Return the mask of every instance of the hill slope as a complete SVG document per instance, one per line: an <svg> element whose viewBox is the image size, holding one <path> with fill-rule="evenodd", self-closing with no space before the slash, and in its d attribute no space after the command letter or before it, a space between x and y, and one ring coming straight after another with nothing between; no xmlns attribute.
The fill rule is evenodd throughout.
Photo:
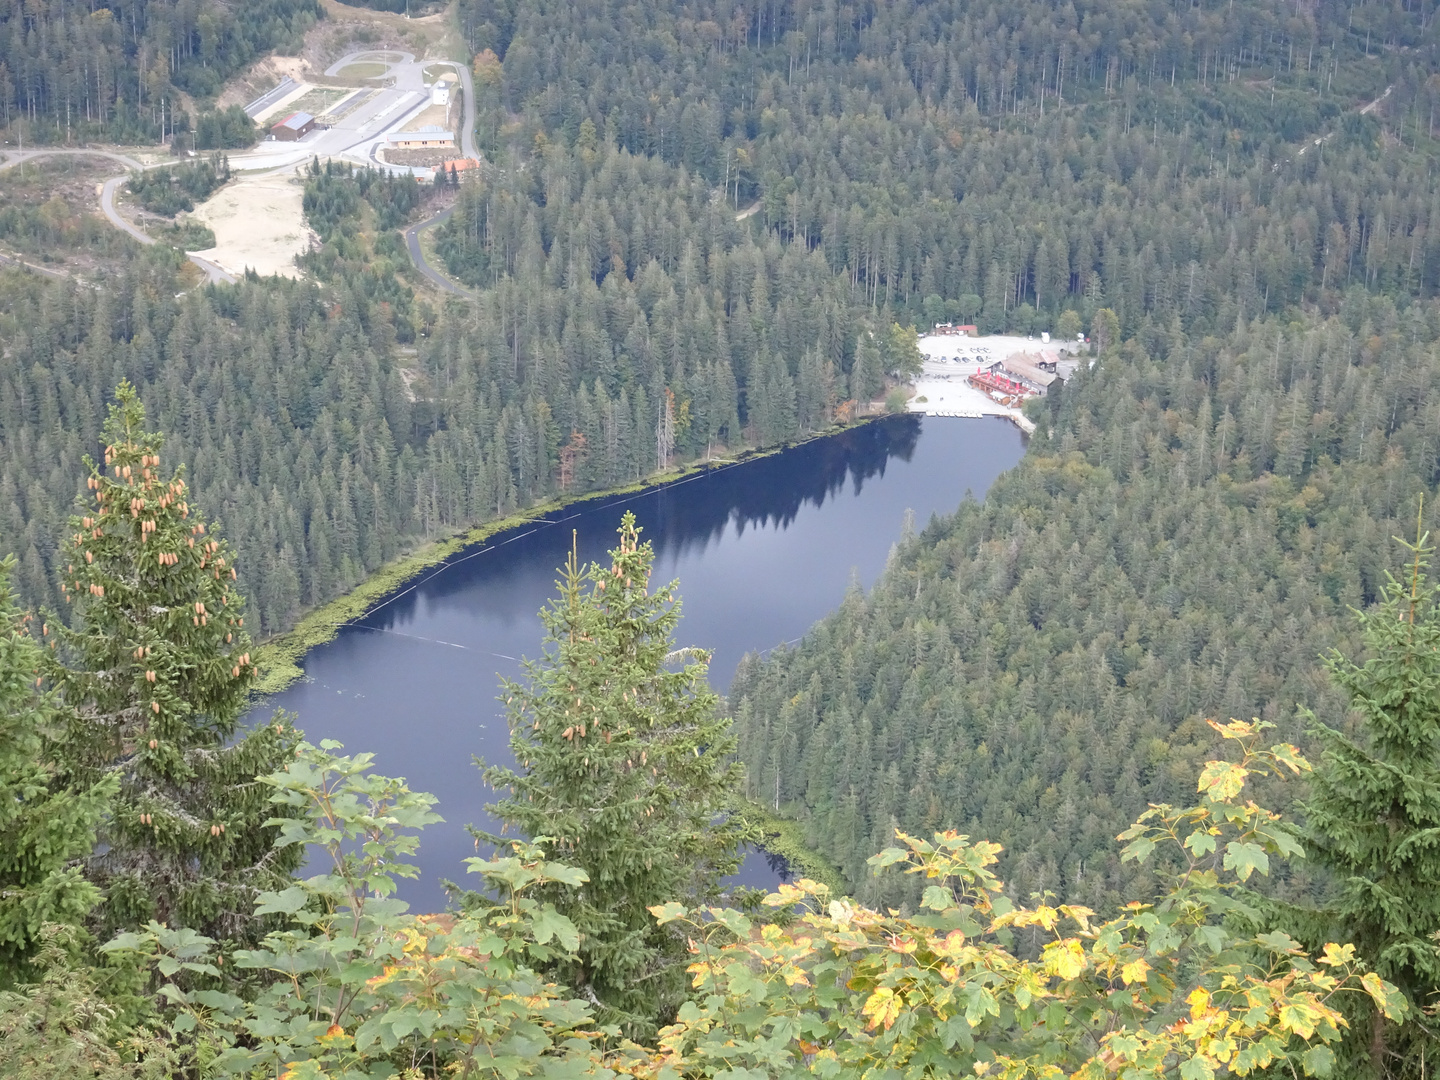
<svg viewBox="0 0 1440 1080"><path fill-rule="evenodd" d="M871 884L863 860L900 829L956 828L1006 845L1005 877L1017 898L1045 888L1098 906L1140 892L1113 854L1113 837L1152 801L1182 804L1192 790L1195 761L1214 741L1202 718L1263 717L1298 739L1295 705L1305 702L1330 723L1345 724L1343 702L1318 669L1317 655L1338 645L1355 655L1353 608L1371 604L1386 570L1404 555L1389 537L1413 534L1417 497L1434 491L1440 431L1440 306L1416 303L1403 309L1355 291L1337 318L1258 321L1223 339L1177 337L1152 356L1136 340L1106 355L1070 388L1049 432L1042 425L1024 462L986 496L907 542L869 597L854 594L795 649L743 664L731 693L753 795L801 817L810 841L839 864L863 897L893 903L905 895ZM1440 524L1432 497L1426 501L1427 528Z"/></svg>

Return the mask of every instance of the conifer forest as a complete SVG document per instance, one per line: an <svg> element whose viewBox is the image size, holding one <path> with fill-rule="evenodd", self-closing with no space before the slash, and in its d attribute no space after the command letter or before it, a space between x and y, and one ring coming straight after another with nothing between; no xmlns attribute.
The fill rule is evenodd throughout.
<svg viewBox="0 0 1440 1080"><path fill-rule="evenodd" d="M930 1077L1422 1080L1435 1068L1440 997L1440 570L1440 30L1433 0L895 0L243 0L0 0L0 1069L13 1078L613 1078ZM1074 371L1010 413L1029 433L1023 458L985 493L904 530L873 587L854 586L803 638L741 660L732 685L712 684L710 642L688 640L644 520L626 516L605 559L559 567L540 645L516 681L477 680L476 699L502 696L512 758L475 772L502 832L475 829L475 856L448 870L446 910L411 912L399 896L438 804L422 775L382 776L369 747L306 738L304 714L253 714L281 656L304 656L307 615L361 612L470 529L517 522L587 494L628 490L920 406L920 336L945 323L1074 348ZM400 87L384 71L414 62L416 131L454 142L439 158L375 144L347 156L335 133ZM768 894L728 880L754 844L792 853L792 878ZM319 122L291 148L272 128L289 114ZM262 273L261 239L291 245Z"/></svg>

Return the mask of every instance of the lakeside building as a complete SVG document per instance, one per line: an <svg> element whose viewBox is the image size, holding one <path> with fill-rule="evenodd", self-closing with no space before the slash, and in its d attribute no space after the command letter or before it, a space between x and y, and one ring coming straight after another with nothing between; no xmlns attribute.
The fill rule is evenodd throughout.
<svg viewBox="0 0 1440 1080"><path fill-rule="evenodd" d="M1022 398L1034 395L1034 391L1029 389L1026 385L1006 375L1000 368L1001 364L997 363L988 369L983 369L967 377L967 383L996 400L1008 405L1011 398Z"/></svg>
<svg viewBox="0 0 1440 1080"><path fill-rule="evenodd" d="M1043 350L1037 355L1016 352L1003 360L991 362L970 378L970 384L987 392L996 392L1012 396L1047 396L1052 388L1060 386L1075 369L1078 362L1062 359L1055 350Z"/></svg>

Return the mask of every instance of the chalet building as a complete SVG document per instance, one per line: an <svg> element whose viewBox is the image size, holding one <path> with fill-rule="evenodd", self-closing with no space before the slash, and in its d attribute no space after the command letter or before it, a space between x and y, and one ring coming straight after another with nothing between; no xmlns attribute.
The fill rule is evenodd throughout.
<svg viewBox="0 0 1440 1080"><path fill-rule="evenodd" d="M1023 353L1015 353L995 366L1000 373L1026 388L1026 392L1035 395L1046 395L1053 384L1061 381L1056 369L1058 362L1047 360L1043 355L1037 358Z"/></svg>
<svg viewBox="0 0 1440 1080"><path fill-rule="evenodd" d="M271 133L278 141L297 141L304 138L316 125L316 118L308 112L298 111L291 114L271 127Z"/></svg>
<svg viewBox="0 0 1440 1080"><path fill-rule="evenodd" d="M1034 391L1025 384L1008 376L998 363L987 369L983 369L969 376L967 380L970 385L994 398L1021 398L1034 395Z"/></svg>

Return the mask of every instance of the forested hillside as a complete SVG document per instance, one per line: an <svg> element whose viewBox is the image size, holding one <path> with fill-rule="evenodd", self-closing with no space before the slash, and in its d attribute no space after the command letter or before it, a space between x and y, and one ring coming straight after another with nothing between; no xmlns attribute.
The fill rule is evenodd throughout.
<svg viewBox="0 0 1440 1080"><path fill-rule="evenodd" d="M249 0L236 4L174 0L118 0L105 6L74 0L3 0L0 4L0 125L33 142L72 143L99 140L114 142L155 142L185 126L175 89L200 99L213 99L230 76L273 48L297 50L305 32L321 16L317 0Z"/></svg>
<svg viewBox="0 0 1440 1080"><path fill-rule="evenodd" d="M1352 610L1374 603L1385 574L1405 556L1391 536L1413 534L1418 496L1435 490L1440 431L1440 306L1395 304L1354 291L1337 317L1258 321L1225 338L1176 336L1149 352L1137 340L1107 354L1065 393L1064 404L1033 439L1026 460L977 503L931 525L905 545L869 597L854 593L795 650L742 665L733 690L751 795L801 816L811 840L840 865L861 893L893 904L901 894L866 879L864 859L897 828L919 833L947 826L1003 843L1014 896L1049 888L1099 906L1143 890L1111 852L1112 837L1150 802L1183 802L1196 761L1213 745L1206 717L1262 717L1303 742L1297 702L1344 727L1344 711L1316 659L1332 647L1354 651ZM1440 522L1433 498L1426 505L1426 526Z"/></svg>
<svg viewBox="0 0 1440 1080"><path fill-rule="evenodd" d="M1433 150L1433 31L1424 16L1375 6L1319 5L1311 15L1271 4L1144 6L1012 4L829 5L777 4L738 9L590 3L460 8L477 48L494 48L502 63L480 65L481 136L499 153L542 131L550 142L584 143L587 119L603 143L684 168L668 176L651 170L640 190L679 198L695 174L737 212L758 198L761 222L775 235L819 251L861 304L901 306L918 320L968 294L982 299L982 327L1027 329L1034 311L1109 304L1130 331L1144 318L1208 318L1217 328L1361 278L1386 287L1431 289L1440 274L1429 182L1422 160L1378 153L1380 140ZM575 209L599 273L615 248L633 274L645 258L616 239L634 217L635 186L551 162L531 171L513 156L490 185L550 208L560 180L586 190ZM451 256L451 266L474 276L500 252L512 269L522 223L488 187L474 189L451 228L487 258ZM1356 111L1388 88L1383 107L1363 115ZM504 109L521 110L522 124L506 126Z"/></svg>
<svg viewBox="0 0 1440 1080"><path fill-rule="evenodd" d="M125 374L176 441L248 567L261 631L276 632L415 542L550 496L633 481L664 461L786 440L829 423L848 399L871 399L893 361L888 327L974 311L984 329L1040 330L1071 309L1087 324L1113 310L1121 335L1161 363L1183 339L1246 352L1252 320L1330 316L1353 289L1403 302L1440 286L1440 209L1430 168L1433 26L1421 11L1324 3L1311 10L1252 0L1187 8L1001 4L685 6L532 0L481 6L463 0L454 12L475 56L479 138L488 162L466 176L436 248L476 298L443 306L419 294L397 228L418 210L419 191L325 170L309 179L305 213L322 244L301 260L313 283L253 282L183 295L168 269L138 264L99 291L24 280L4 289L5 366L0 372L0 545L22 556L15 583L27 600L53 599L51 561L78 455L93 444L102 396ZM155 5L112 9L118 56L154 58L141 29L164 23ZM281 5L264 24L270 41L303 26L308 8ZM5 33L39 33L50 23L27 7L4 18Z"/></svg>
<svg viewBox="0 0 1440 1080"><path fill-rule="evenodd" d="M173 270L139 262L99 290L14 276L0 293L0 320L9 360L0 377L0 544L21 556L15 580L27 599L56 601L51 571L66 510L76 462L94 445L107 385L128 376L191 464L191 481L213 501L247 567L253 607L265 632L287 629L302 608L332 598L413 542L513 511L562 490L583 491L635 481L658 465L657 417L671 416L672 461L742 441L734 362L756 365L747 416L753 441L768 445L826 424L847 386L828 356L854 350L865 323L818 257L772 237L757 238L693 192L717 245L685 233L685 206L661 222L671 244L634 279L575 274L571 244L543 246L537 232L519 257L548 287L537 291L509 279L472 306L453 304L437 315L396 274L406 259L397 234L381 232L373 242L361 228L410 203L415 185L323 170L306 189L308 219L326 243L305 262L324 285L249 280L234 288L196 290L178 298ZM871 341L858 374L863 392L879 388L885 352ZM798 380L786 364L790 354L799 358Z"/></svg>
<svg viewBox="0 0 1440 1080"><path fill-rule="evenodd" d="M1440 731L1440 601L1417 543L1407 590L1384 576L1410 559L1390 538L1440 523L1440 191L1435 180L1438 37L1430 5L1405 2L865 0L455 0L447 15L470 48L481 164L431 186L316 159L303 172L304 276L207 285L175 249L104 240L85 171L35 170L0 197L0 236L58 276L0 271L0 557L0 748L0 1072L7 1076L516 1075L1137 1075L1424 1076L1430 1029L1405 1020L1437 993L1434 745ZM986 497L904 539L870 595L856 590L796 647L742 663L725 712L714 707L699 649L675 672L669 591L651 591L652 556L628 520L608 566L570 567L549 618L550 649L507 694L520 768L500 816L532 835L467 864L480 888L448 913L410 916L392 895L435 800L277 719L232 740L256 668L250 647L423 541L569 493L631 483L682 460L778 444L852 415L914 358L913 327L959 314L991 332L1090 327L1094 361L1042 403L1027 458ZM319 0L0 0L0 117L4 142L157 144L186 126L180 95L208 110L225 80L267 49L315 47ZM872 911L809 881L783 888L774 923L708 906L747 835L742 794L794 820ZM222 158L132 180L136 196L173 211L225 178ZM1331 727L1310 822L1286 825L1260 803L1291 809L1309 740L1299 704ZM465 291L443 295L412 266L402 230L454 202L455 212L425 240ZM196 141L217 148L250 140L249 120L211 111ZM287 880L302 851L323 850L317 876ZM1308 823L1319 872L1291 862ZM625 1045L594 1026L613 1019L644 1041ZM1314 873L1349 880L1338 907ZM1236 914L1265 877L1268 907Z"/></svg>

